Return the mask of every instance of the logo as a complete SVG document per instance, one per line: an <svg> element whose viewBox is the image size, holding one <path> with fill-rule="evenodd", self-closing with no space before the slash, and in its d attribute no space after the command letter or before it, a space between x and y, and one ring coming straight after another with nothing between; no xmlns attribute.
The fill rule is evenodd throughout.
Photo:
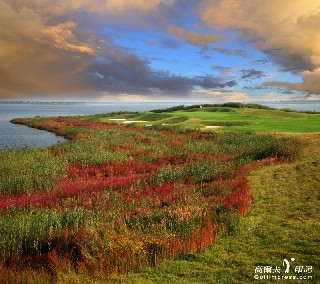
<svg viewBox="0 0 320 284"><path fill-rule="evenodd" d="M289 273L290 269L290 262L286 259L283 260L283 265L286 265L285 273ZM295 262L295 258L291 258L292 263L294 260Z"/></svg>
<svg viewBox="0 0 320 284"><path fill-rule="evenodd" d="M307 280L309 281L313 279L312 273L313 271L313 266L307 265L300 265L293 256L290 258L284 258L280 266L272 266L268 265L262 266L256 266L254 273L254 279L257 280Z"/></svg>

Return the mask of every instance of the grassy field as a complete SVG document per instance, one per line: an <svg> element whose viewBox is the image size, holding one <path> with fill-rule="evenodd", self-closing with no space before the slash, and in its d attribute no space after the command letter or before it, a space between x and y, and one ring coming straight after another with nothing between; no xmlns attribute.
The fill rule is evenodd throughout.
<svg viewBox="0 0 320 284"><path fill-rule="evenodd" d="M175 261L166 261L156 268L147 269L140 273L130 275L120 280L108 283L188 283L192 284L199 283L283 283L319 283L320 279L319 265L320 261L320 216L319 212L320 204L320 158L320 135L297 135L305 146L301 155L297 162L263 167L250 174L249 178L253 191L253 200L249 214L240 221L236 230L219 238L216 244L199 254L189 254ZM283 272L283 258L289 259L295 257L295 261L291 266L313 266L313 273L303 273L303 275L311 275L313 279L301 280L255 280L253 275L260 275L254 271L258 266L279 266ZM292 275L299 275L297 272Z"/></svg>
<svg viewBox="0 0 320 284"><path fill-rule="evenodd" d="M135 115L129 114L122 114L114 116L114 118L122 118L139 121L146 121L148 122L138 124L154 127L159 127L166 128L173 127L180 130L189 129L203 129L207 126L220 126L219 130L239 130L273 132L296 133L320 133L320 114L311 113L302 113L291 111L287 111L271 109L265 109L249 108L244 105L241 107L227 107L223 106L219 107L196 107L192 109L160 112L149 112ZM107 121L109 118L103 118L102 121ZM118 123L124 123L122 121Z"/></svg>
<svg viewBox="0 0 320 284"><path fill-rule="evenodd" d="M228 129L252 126L249 117L254 121L262 120L275 122L305 120L304 126L312 128L312 119L317 118L317 114L311 114L260 109L250 107L205 106L193 108L139 113L118 113L87 116L19 119L14 122L51 131L69 138L67 142L44 149L5 150L0 152L0 274L4 283L252 283L259 269L271 267L284 270L283 260L295 258L293 265L309 269L302 276L312 276L315 284L319 279L319 226L318 222L319 194L319 134L259 134L249 131L207 131L204 126L226 123ZM310 283L303 280L294 283Z"/></svg>

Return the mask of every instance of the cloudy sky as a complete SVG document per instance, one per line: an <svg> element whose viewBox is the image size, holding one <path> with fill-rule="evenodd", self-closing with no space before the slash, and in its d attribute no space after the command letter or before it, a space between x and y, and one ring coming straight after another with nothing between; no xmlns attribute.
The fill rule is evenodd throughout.
<svg viewBox="0 0 320 284"><path fill-rule="evenodd" d="M53 0L0 0L0 99L72 100L83 101L190 101L204 102L309 99L320 99L320 0L197 0Z"/></svg>

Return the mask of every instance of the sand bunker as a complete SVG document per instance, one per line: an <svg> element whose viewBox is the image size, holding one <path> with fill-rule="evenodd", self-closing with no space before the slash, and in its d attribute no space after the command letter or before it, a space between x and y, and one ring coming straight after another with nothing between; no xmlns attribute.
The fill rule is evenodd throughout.
<svg viewBox="0 0 320 284"><path fill-rule="evenodd" d="M150 121L140 120L128 120L124 118L113 118L108 120L112 121L116 121L124 123L122 124L138 123L146 123Z"/></svg>
<svg viewBox="0 0 320 284"><path fill-rule="evenodd" d="M205 126L206 129L214 129L221 128L224 126Z"/></svg>
<svg viewBox="0 0 320 284"><path fill-rule="evenodd" d="M146 123L150 121L145 121L141 120L139 121L135 121L131 120L133 121L127 120L123 122L123 124L134 123Z"/></svg>

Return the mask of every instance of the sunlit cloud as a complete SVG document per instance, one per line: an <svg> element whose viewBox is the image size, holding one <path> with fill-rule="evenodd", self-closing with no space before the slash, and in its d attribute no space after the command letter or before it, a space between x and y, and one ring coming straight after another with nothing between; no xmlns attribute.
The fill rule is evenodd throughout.
<svg viewBox="0 0 320 284"><path fill-rule="evenodd" d="M175 4L176 0L147 0L149 1L141 0L130 1L124 0L100 0L96 1L76 0L71 0L67 1L61 0L47 0L49 1L30 0L26 1L22 0L1 0L10 4L14 9L18 9L22 7L26 7L42 13L46 15L53 16L55 17L76 12L77 11L86 11L91 13L95 13L110 14L118 12L119 13L126 11L134 10L138 11L149 12L153 11L157 9L162 5L166 5L171 6Z"/></svg>
<svg viewBox="0 0 320 284"><path fill-rule="evenodd" d="M301 83L279 82L275 81L265 82L264 85L266 86L270 86L283 87L294 90L301 91L305 92L310 96L314 94L320 94L320 68L318 68L311 71L306 70L300 73L301 77L303 78L303 82Z"/></svg>
<svg viewBox="0 0 320 284"><path fill-rule="evenodd" d="M120 11L132 9L135 9L145 11L151 11L156 9L161 5L172 5L177 1L173 0L147 0L149 1L141 0L130 1L124 0L107 0L102 6L105 11L115 10ZM99 6L97 4L95 9L99 10ZM83 1L84 3L88 1Z"/></svg>
<svg viewBox="0 0 320 284"><path fill-rule="evenodd" d="M69 21L53 26L49 26L43 29L42 28L42 33L47 36L53 40L53 45L57 48L66 50L73 51L90 54L91 55L95 55L95 52L91 47L77 43L79 44L71 43L75 40L73 39L74 35L72 29L76 27L78 25L73 21ZM46 43L44 39L40 40L42 43Z"/></svg>
<svg viewBox="0 0 320 284"><path fill-rule="evenodd" d="M281 98L283 92L292 93L293 97L301 95L311 98L320 93L319 83L320 71L320 35L318 31L320 24L320 2L311 0L281 1L271 1L259 2L252 0L205 0L195 1L173 0L128 1L122 0L100 0L96 1L74 0L67 1L11 0L0 0L0 98L44 98L56 97L80 99L84 98L96 100L178 100L204 98L211 100L244 100L257 97L256 92L262 97L272 91Z"/></svg>
<svg viewBox="0 0 320 284"><path fill-rule="evenodd" d="M149 62L113 46L106 37L102 37L94 29L95 21L86 22L88 18L74 17L81 11L94 14L98 23L104 23L103 17L117 10L127 11L131 9L139 10L145 13L156 10L159 5L172 5L175 1L135 1L130 4L126 1L105 1L102 6L96 2L88 4L88 1L55 1L54 5L49 1L26 1L14 0L10 1L0 1L0 29L1 41L0 58L2 63L0 67L0 97L19 97L21 93L33 95L50 96L61 93L68 93L77 96L86 93L98 92L102 90L114 90L116 94L125 91L134 92L140 89L144 94L154 88L154 83L148 82L150 77L155 82L156 74L149 66ZM174 88L188 91L191 86L179 87L175 82L174 76L168 74L170 78L166 81L164 73L158 76L159 81L163 81L164 88ZM104 57L108 63L103 66L96 61L95 57ZM157 87L161 88L160 82ZM140 81L145 79L145 83Z"/></svg>
<svg viewBox="0 0 320 284"><path fill-rule="evenodd" d="M193 76L176 75L167 70L156 70L151 67L150 61L146 58L142 58L128 49L116 47L113 43L103 38L99 40L99 33L93 40L94 31L84 29L82 23L74 20L63 21L53 24L45 22L41 13L25 8L21 10L16 10L8 4L2 3L4 12L7 16L6 22L10 22L18 18L22 20L11 27L11 34L3 25L2 32L6 40L7 49L3 51L1 70L2 76L0 80L1 86L9 86L0 90L2 96L13 95L23 92L35 95L52 95L56 93L67 93L71 95L80 96L85 93L93 93L100 94L104 92L123 98L131 99L148 97L153 98L176 96L181 98L188 95L196 86L204 89L230 87L236 85L235 81L225 79L218 76L205 75ZM206 35L200 36L187 31L186 36L192 44L203 44L215 40ZM115 1L109 4L122 6L120 2ZM158 5L162 1L153 1L154 5ZM150 6L142 8L149 11ZM168 4L173 1L164 1ZM25 26L29 27L25 31Z"/></svg>
<svg viewBox="0 0 320 284"><path fill-rule="evenodd" d="M184 29L180 27L169 27L168 30L171 34L175 35L177 38L185 40L187 43L198 46L206 46L209 44L215 43L221 41L222 38L221 35L207 34L201 34L191 31L187 31Z"/></svg>
<svg viewBox="0 0 320 284"><path fill-rule="evenodd" d="M255 48L264 52L278 64L288 71L295 72L302 72L305 82L302 84L287 84L287 87L293 87L302 91L319 93L319 87L315 87L314 78L318 76L318 72L313 71L320 66L320 35L319 31L320 21L320 4L318 0L300 0L266 1L244 0L211 0L209 1L202 1L198 8L199 13L203 21L211 27L218 29L233 29L237 30L241 39L252 43Z"/></svg>

